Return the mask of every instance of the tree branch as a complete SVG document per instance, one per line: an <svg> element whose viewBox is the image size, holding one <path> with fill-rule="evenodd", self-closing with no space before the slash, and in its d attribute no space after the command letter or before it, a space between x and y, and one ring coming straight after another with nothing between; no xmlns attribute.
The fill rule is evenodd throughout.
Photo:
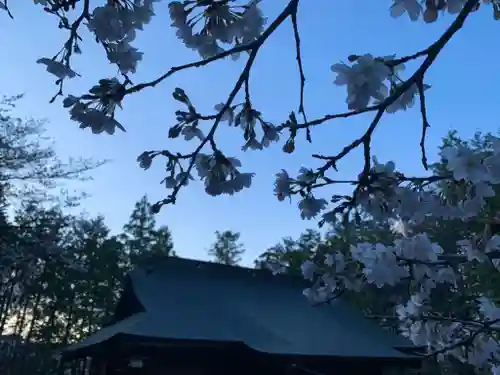
<svg viewBox="0 0 500 375"><path fill-rule="evenodd" d="M298 111L302 114L304 123L307 123L307 118L304 105L305 85L306 80L303 67L301 51L301 42L298 27L297 13L298 1L295 10L291 13L291 19L293 28L296 52L296 58L298 66L300 78L300 98ZM310 130L308 127L306 136L308 141L311 142L311 137Z"/></svg>
<svg viewBox="0 0 500 375"><path fill-rule="evenodd" d="M178 192L188 179L191 171L195 164L197 156L209 141L215 146L215 142L213 138L224 114L229 108L234 99L247 79L259 50L270 35L292 14L297 11L297 5L299 0L291 0L285 8L257 40L246 47L250 46L250 52L249 57L245 66L223 107L221 109L217 115L214 123L206 137L200 143L193 153L184 178L176 186L168 198L158 202L155 205L155 209L158 210L164 205L170 203L175 203ZM158 83L154 83L153 86Z"/></svg>
<svg viewBox="0 0 500 375"><path fill-rule="evenodd" d="M455 20L439 39L424 51L419 52L413 56L422 56L426 54L425 60L412 76L400 85L396 91L377 106L370 107L358 112L360 113L377 110L377 114L363 136L355 140L336 155L328 157L315 154L314 158L329 160L323 167L319 168L318 172L323 173L332 166L335 170L337 162L353 150L362 144L364 145L364 167L363 172L368 173L371 164L370 157L370 149L371 137L386 109L397 100L400 96L414 85L423 82L424 76L439 54L451 39L463 26L468 16L475 8L480 0L468 0ZM358 113L348 112L342 117L349 117ZM425 116L424 122L428 119L424 108L423 116ZM411 56L406 58L410 59Z"/></svg>

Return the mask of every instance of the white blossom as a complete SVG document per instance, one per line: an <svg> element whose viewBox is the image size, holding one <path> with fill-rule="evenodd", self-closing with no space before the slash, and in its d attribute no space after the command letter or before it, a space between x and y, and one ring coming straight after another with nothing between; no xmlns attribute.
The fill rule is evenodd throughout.
<svg viewBox="0 0 500 375"><path fill-rule="evenodd" d="M119 9L111 5L107 5L94 8L88 26L89 30L94 33L100 41L116 42L124 40L127 36L128 31L122 21L122 15Z"/></svg>
<svg viewBox="0 0 500 375"><path fill-rule="evenodd" d="M230 107L228 107L221 116L221 120L219 121L227 122L231 126L234 120L234 110ZM222 103L215 105L214 108L217 112L221 112L224 108L225 107L225 103Z"/></svg>
<svg viewBox="0 0 500 375"><path fill-rule="evenodd" d="M309 260L306 260L301 266L301 270L304 277L305 278L311 280L312 280L317 269L317 268L315 263Z"/></svg>
<svg viewBox="0 0 500 375"><path fill-rule="evenodd" d="M496 307L494 303L486 297L484 296L483 296L478 299L479 301L479 308L481 313L489 320L500 320L500 308ZM497 326L500 326L500 324L497 324Z"/></svg>
<svg viewBox="0 0 500 375"><path fill-rule="evenodd" d="M436 262L439 255L443 254L443 249L438 244L432 243L427 234L428 233L419 233L407 239L396 240L395 246L397 255L407 259L429 262Z"/></svg>
<svg viewBox="0 0 500 375"><path fill-rule="evenodd" d="M403 278L409 276L409 271L398 263L395 252L391 249L379 243L373 245L369 243L361 243L356 246L352 245L350 250L354 260L358 261L364 265L363 272L369 283L372 283L380 287L386 284L390 285L394 285Z"/></svg>
<svg viewBox="0 0 500 375"><path fill-rule="evenodd" d="M301 167L299 171L299 173L296 179L298 181L306 184L309 183L313 182L315 179L315 174L313 170L308 168L302 167Z"/></svg>
<svg viewBox="0 0 500 375"><path fill-rule="evenodd" d="M467 180L476 183L489 181L490 177L487 168L483 165L481 160L478 155L468 148L464 146L459 146L457 147L446 147L442 150L442 154L446 160L446 166L449 171L453 172L454 179L458 181L463 180Z"/></svg>
<svg viewBox="0 0 500 375"><path fill-rule="evenodd" d="M123 41L116 43L108 43L108 48L107 55L110 62L116 64L119 68L121 72L125 74L130 73L135 73L136 71L137 65L142 59L143 54L129 44Z"/></svg>
<svg viewBox="0 0 500 375"><path fill-rule="evenodd" d="M70 67L63 63L52 59L46 58L41 58L37 60L37 64L38 63L46 66L46 70L60 79L69 78L75 78L76 74Z"/></svg>
<svg viewBox="0 0 500 375"><path fill-rule="evenodd" d="M468 351L467 356L467 362L475 367L480 369L486 367L487 363L498 355L499 349L499 345L497 341L490 336L480 335L475 341L474 346Z"/></svg>
<svg viewBox="0 0 500 375"><path fill-rule="evenodd" d="M422 13L423 9L418 0L394 0L393 4L391 7L391 16L396 18L399 17L405 13L407 13L409 17L412 21L417 21Z"/></svg>
<svg viewBox="0 0 500 375"><path fill-rule="evenodd" d="M298 205L299 209L301 213L301 217L304 219L311 219L315 217L325 208L328 203L325 199L318 199L312 196L310 196L301 200Z"/></svg>
<svg viewBox="0 0 500 375"><path fill-rule="evenodd" d="M341 272L345 269L346 265L345 256L341 253L337 253L333 254L327 254L325 257L325 262L324 260L325 265L329 266L329 267L333 268L336 273L340 273Z"/></svg>
<svg viewBox="0 0 500 375"><path fill-rule="evenodd" d="M71 115L71 119L80 123L80 128L85 128L89 127L94 134L105 132L111 135L115 133L116 127L123 131L125 130L118 121L104 112L98 110L94 108L87 108L82 105L75 104L70 111Z"/></svg>
<svg viewBox="0 0 500 375"><path fill-rule="evenodd" d="M407 110L408 108L412 108L415 102L415 98L418 93L418 89L416 84L413 84L410 88L405 91L397 98L395 102L388 106L386 110L389 113L394 113L400 110Z"/></svg>
<svg viewBox="0 0 500 375"><path fill-rule="evenodd" d="M198 127L194 126L186 126L182 129L181 133L187 141L188 141L194 138L198 138L199 140L203 141L205 137L202 131Z"/></svg>
<svg viewBox="0 0 500 375"><path fill-rule="evenodd" d="M446 0L447 10L450 14L454 14L459 13L462 9L466 2L466 0Z"/></svg>
<svg viewBox="0 0 500 375"><path fill-rule="evenodd" d="M426 301L428 296L420 294L415 294L410 296L410 299L404 305L400 305L396 307L396 311L397 315L400 320L404 320L410 317L415 317L422 313L425 308Z"/></svg>
<svg viewBox="0 0 500 375"><path fill-rule="evenodd" d="M462 252L466 255L468 261L477 261L481 263L485 261L486 260L486 256L477 248L475 242L469 239L458 240L457 245Z"/></svg>
<svg viewBox="0 0 500 375"><path fill-rule="evenodd" d="M353 65L349 66L343 63L335 64L331 67L332 71L338 74L334 82L337 85L343 85L347 86L347 103L349 109L360 110L368 106L372 99L380 101L386 98L388 94L388 89L384 81L390 76L391 72L390 68L386 66L383 62L376 60L371 54L367 54L358 57Z"/></svg>
<svg viewBox="0 0 500 375"><path fill-rule="evenodd" d="M291 195L291 188L292 190L291 181L292 181L290 177L286 171L282 169L282 171L276 174L276 178L274 186L274 192L280 201L281 200Z"/></svg>
<svg viewBox="0 0 500 375"><path fill-rule="evenodd" d="M68 95L63 101L63 107L66 108L71 107L76 104L79 100L80 99L72 95Z"/></svg>
<svg viewBox="0 0 500 375"><path fill-rule="evenodd" d="M218 160L218 156L211 156L199 153L196 158L195 167L197 169L199 177L204 181L205 191L210 195L215 196L225 194L232 195L242 190L251 186L253 175L252 173L243 173L238 171L238 169L241 165L240 160L233 158L226 158L223 160Z"/></svg>
<svg viewBox="0 0 500 375"><path fill-rule="evenodd" d="M187 47L198 51L202 58L208 58L224 51L222 44L240 44L244 45L253 42L262 34L266 20L259 7L260 0L253 0L242 7L238 7L229 2L212 2L191 4L175 1L168 4L173 27L177 29L177 35ZM238 10L243 7L243 11ZM237 57L236 53L233 58Z"/></svg>

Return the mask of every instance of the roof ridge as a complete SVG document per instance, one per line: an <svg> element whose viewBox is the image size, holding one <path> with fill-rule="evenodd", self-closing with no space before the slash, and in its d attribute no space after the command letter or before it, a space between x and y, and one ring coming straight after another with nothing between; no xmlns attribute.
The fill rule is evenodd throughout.
<svg viewBox="0 0 500 375"><path fill-rule="evenodd" d="M243 278L254 277L276 282L286 282L294 284L299 284L306 287L306 280L300 277L284 274L274 274L270 270L263 268L251 268L246 266L234 265L230 265L203 260L189 258L173 257L167 257L159 261L157 260L153 263L135 269L130 273L145 273L149 275L156 273L163 273L169 268L173 267L177 270L181 269L186 271L190 271L196 269L202 269L208 272L213 272L221 275L227 277Z"/></svg>

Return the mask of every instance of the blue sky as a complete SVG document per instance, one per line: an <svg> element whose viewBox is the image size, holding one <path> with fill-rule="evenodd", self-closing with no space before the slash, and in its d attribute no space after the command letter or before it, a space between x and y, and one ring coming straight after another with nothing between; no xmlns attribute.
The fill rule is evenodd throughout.
<svg viewBox="0 0 500 375"><path fill-rule="evenodd" d="M59 103L49 104L48 100L56 91L54 80L36 61L39 57L51 57L60 49L67 36L57 28L57 21L29 2L10 2L16 20L10 20L4 14L0 27L0 40L4 53L0 66L2 93L13 94L24 92L26 96L18 110L21 115L49 119L48 131L57 143L56 147L61 156L86 156L98 159L113 159L111 163L92 173L95 180L73 187L85 190L92 195L82 206L89 214L104 214L108 225L115 231L119 230L127 219L135 202L146 193L152 202L162 198L168 193L161 185L163 166L160 161L148 171L139 170L135 160L142 151L167 148L172 151L188 151L195 147L194 143L168 140L168 128L175 123L174 111L179 108L170 94L177 85L184 88L201 113L211 111L214 105L225 100L231 90L244 62L221 61L207 67L179 73L157 87L126 98L123 111L117 114L128 131L113 136L92 134L79 129ZM253 188L233 197L211 197L205 194L201 183L192 184L180 194L177 205L165 208L158 216L158 222L171 228L177 250L184 257L204 258L216 230L230 229L240 231L247 251L243 262L249 263L259 254L285 236L296 236L304 229L317 226L314 221L302 221L295 203L278 202L272 193L274 174L283 168L294 174L301 166L316 166L311 153L335 154L346 144L362 134L369 123L371 115L364 115L353 119L333 121L314 130L312 146L301 140L294 155L284 154L279 146L263 152L241 152L242 134L237 129L222 127L216 139L227 155L239 157L246 171L257 173ZM435 24L412 23L405 16L395 21L389 14L390 1L302 1L299 17L307 82L306 91L306 108L310 119L329 113L345 111L345 89L334 86L330 66L352 54L371 53L375 55L410 54L426 47L439 36L452 21L451 17L444 17ZM499 128L497 111L500 76L494 72L498 57L498 28L488 8L474 14L442 53L427 75L427 82L433 86L427 95L430 124L427 144L431 160L441 139L450 129L457 129L462 136L469 137L477 130L495 131ZM281 123L298 103L298 77L291 24L282 25L261 50L251 75L251 93L254 105L269 122ZM168 14L167 1L157 5L157 17L138 37L135 45L146 54L134 79L135 83L156 78L171 67L195 60L198 56L176 39ZM421 125L418 108L404 113L385 116L375 134L373 149L380 160L394 159L399 168L410 174L422 174L418 144ZM83 76L67 85L66 93L82 94L100 78L114 75L115 69L106 62L104 54L92 39L88 38L82 47L83 55L74 60L73 68ZM362 167L361 154L354 153L346 158L335 178L353 178ZM286 0L263 0L263 9L271 21L285 5ZM343 187L337 187L334 192L347 192Z"/></svg>

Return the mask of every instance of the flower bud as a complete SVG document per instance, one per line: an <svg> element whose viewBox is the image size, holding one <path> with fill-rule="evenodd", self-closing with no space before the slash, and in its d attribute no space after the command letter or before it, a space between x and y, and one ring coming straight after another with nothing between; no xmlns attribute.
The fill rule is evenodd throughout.
<svg viewBox="0 0 500 375"><path fill-rule="evenodd" d="M283 147L283 151L290 154L294 152L295 148L294 141L291 139L287 141Z"/></svg>

